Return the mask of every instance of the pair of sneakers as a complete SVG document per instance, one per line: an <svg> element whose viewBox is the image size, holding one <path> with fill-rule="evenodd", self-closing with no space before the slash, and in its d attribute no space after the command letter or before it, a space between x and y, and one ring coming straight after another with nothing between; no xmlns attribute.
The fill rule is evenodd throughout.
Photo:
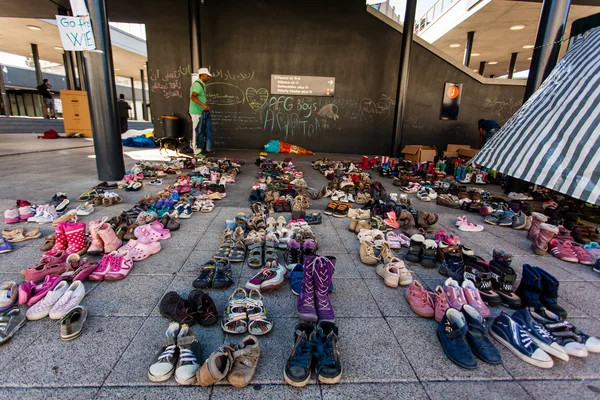
<svg viewBox="0 0 600 400"><path fill-rule="evenodd" d="M475 286L473 282L467 279L463 280L462 286L459 285L457 281L449 277L445 282L443 287L443 291L445 295L449 306L458 310L460 310L463 305L469 305L477 310L483 317L487 318L491 316L491 313L489 309L483 301L478 290Z"/></svg>
<svg viewBox="0 0 600 400"><path fill-rule="evenodd" d="M37 207L35 215L27 219L28 222L34 222L42 224L45 223L51 223L54 219L58 218L58 214L56 208L53 206L43 205Z"/></svg>
<svg viewBox="0 0 600 400"><path fill-rule="evenodd" d="M201 290L194 289L190 292L187 299L182 298L179 294L173 291L166 293L161 300L159 306L159 311L162 316L180 324L186 324L191 326L197 322L203 326L214 324L218 319L218 315L214 301L209 295Z"/></svg>
<svg viewBox="0 0 600 400"><path fill-rule="evenodd" d="M259 292L264 292L276 289L283 285L287 273L287 269L276 261L271 261L266 263L264 268L247 282L245 287L248 291L253 289L261 291Z"/></svg>
<svg viewBox="0 0 600 400"><path fill-rule="evenodd" d="M435 292L428 292L424 287L420 281L413 280L405 293L405 297L411 308L416 314L426 318L433 318L437 321L440 322L449 306L445 295L441 286L437 285Z"/></svg>
<svg viewBox="0 0 600 400"><path fill-rule="evenodd" d="M182 385L190 385L196 382L196 374L200 367L199 361L202 357L202 350L201 345L189 325L172 322L169 326L166 332L166 338L161 349L158 353L148 371L148 378L153 382L163 382L168 380L174 375L177 382Z"/></svg>

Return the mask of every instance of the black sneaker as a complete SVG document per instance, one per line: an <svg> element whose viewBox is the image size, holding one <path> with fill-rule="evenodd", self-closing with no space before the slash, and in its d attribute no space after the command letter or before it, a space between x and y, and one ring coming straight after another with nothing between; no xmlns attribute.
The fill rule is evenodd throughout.
<svg viewBox="0 0 600 400"><path fill-rule="evenodd" d="M205 289L211 287L216 272L216 268L217 262L213 259L211 259L202 266L200 270L200 275L194 280L192 284L194 288L201 289Z"/></svg>
<svg viewBox="0 0 600 400"><path fill-rule="evenodd" d="M424 238L423 235L417 234L411 236L409 250L405 257L406 260L411 262L418 263L420 262L422 258Z"/></svg>
<svg viewBox="0 0 600 400"><path fill-rule="evenodd" d="M203 326L214 324L218 319L218 315L214 301L209 295L201 290L196 289L189 292L188 301L196 312L194 316L198 323Z"/></svg>
<svg viewBox="0 0 600 400"><path fill-rule="evenodd" d="M514 312L511 317L516 322L524 329L528 332L531 338L536 345L549 354L558 358L566 362L569 361L569 357L566 351L552 335L549 331L545 329L542 325L537 323L532 317L529 308L524 308Z"/></svg>
<svg viewBox="0 0 600 400"><path fill-rule="evenodd" d="M464 279L464 262L462 253L454 252L449 252L444 254L444 261L442 261L439 269L439 273L444 276L449 277L457 281L461 285Z"/></svg>
<svg viewBox="0 0 600 400"><path fill-rule="evenodd" d="M216 272L213 279L212 283L212 287L216 289L223 289L228 288L233 285L232 272L230 264L228 259L225 258L218 261L216 267Z"/></svg>
<svg viewBox="0 0 600 400"><path fill-rule="evenodd" d="M295 343L294 347L287 361L284 371L284 380L290 385L296 387L303 387L309 382L310 378L313 355L316 340L315 335L315 326L310 323L300 323L296 325L294 337Z"/></svg>
<svg viewBox="0 0 600 400"><path fill-rule="evenodd" d="M342 379L342 370L337 347L338 329L334 322L324 321L320 321L317 328L316 338L318 342L316 356L316 373L318 381L327 384L336 384Z"/></svg>
<svg viewBox="0 0 600 400"><path fill-rule="evenodd" d="M185 323L191 326L196 322L195 316L195 312L192 305L186 300L185 300L175 292L171 290L171 292L166 293L160 302L159 307L160 314L164 317L181 324Z"/></svg>
<svg viewBox="0 0 600 400"><path fill-rule="evenodd" d="M463 256L464 262L464 278L473 281L476 288L480 291L480 295L485 304L493 307L501 305L501 299L499 295L492 290L492 278L488 263L480 257L476 256Z"/></svg>
<svg viewBox="0 0 600 400"><path fill-rule="evenodd" d="M437 246L436 242L430 239L425 239L422 252L422 258L420 262L423 267L428 268L436 268Z"/></svg>
<svg viewBox="0 0 600 400"><path fill-rule="evenodd" d="M514 309L520 309L522 303L520 298L514 292L514 283L516 282L517 276L514 270L509 266L503 263L492 260L489 264L490 269L493 280L492 283L494 291L500 296L502 305Z"/></svg>
<svg viewBox="0 0 600 400"><path fill-rule="evenodd" d="M283 255L285 264L287 269L291 271L297 264L302 264L303 260L303 254L300 243L294 239L290 239L288 242L287 247Z"/></svg>

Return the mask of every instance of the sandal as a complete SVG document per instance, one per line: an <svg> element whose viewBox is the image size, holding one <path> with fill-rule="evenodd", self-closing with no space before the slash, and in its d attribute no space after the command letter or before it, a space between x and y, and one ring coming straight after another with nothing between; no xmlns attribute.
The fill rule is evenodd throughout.
<svg viewBox="0 0 600 400"><path fill-rule="evenodd" d="M265 239L265 243L264 260L265 263L276 261L278 257L276 249L278 246L279 241L274 234L268 234Z"/></svg>
<svg viewBox="0 0 600 400"><path fill-rule="evenodd" d="M205 200L201 207L200 211L204 213L208 213L212 212L215 206L212 200Z"/></svg>
<svg viewBox="0 0 600 400"><path fill-rule="evenodd" d="M264 264L263 253L263 247L261 242L256 242L249 246L250 253L248 257L248 265L250 268L257 269L262 268Z"/></svg>
<svg viewBox="0 0 600 400"><path fill-rule="evenodd" d="M17 243L29 240L36 239L42 236L42 234L39 228L33 228L31 229L25 229L19 232L15 235L7 239L8 242L13 243Z"/></svg>
<svg viewBox="0 0 600 400"><path fill-rule="evenodd" d="M272 319L263 303L263 298L260 292L255 289L251 289L246 300L246 313L248 320L247 329L250 334L257 336L265 335L271 331L273 327L273 323Z"/></svg>
<svg viewBox="0 0 600 400"><path fill-rule="evenodd" d="M240 263L244 261L246 253L246 246L243 241L239 240L234 243L234 244L231 250L230 256L229 257L229 261L233 263Z"/></svg>
<svg viewBox="0 0 600 400"><path fill-rule="evenodd" d="M242 288L238 288L229 297L228 304L224 311L224 313L221 325L222 329L228 333L237 334L246 333L248 326L246 310L247 304L247 292Z"/></svg>
<svg viewBox="0 0 600 400"><path fill-rule="evenodd" d="M99 191L95 190L91 190L93 191L83 193L75 200L78 201L82 201L82 202L86 201L90 201L95 199L100 196L103 192L102 190Z"/></svg>
<svg viewBox="0 0 600 400"><path fill-rule="evenodd" d="M217 260L228 258L231 252L233 245L233 241L230 239L222 243L218 251L214 254L213 258Z"/></svg>

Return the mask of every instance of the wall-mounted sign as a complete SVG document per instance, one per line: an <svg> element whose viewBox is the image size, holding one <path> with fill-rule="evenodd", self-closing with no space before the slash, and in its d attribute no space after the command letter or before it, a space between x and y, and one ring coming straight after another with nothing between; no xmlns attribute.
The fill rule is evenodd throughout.
<svg viewBox="0 0 600 400"><path fill-rule="evenodd" d="M89 17L74 17L57 15L56 18L59 30L59 33L64 50L71 51L77 51L92 50L96 49L94 37L91 24Z"/></svg>
<svg viewBox="0 0 600 400"><path fill-rule="evenodd" d="M446 83L444 89L441 113L440 120L456 120L458 117L461 96L462 94L462 84Z"/></svg>
<svg viewBox="0 0 600 400"><path fill-rule="evenodd" d="M335 78L333 77L305 76L271 74L271 94L277 94L293 96L322 96L333 97L335 89Z"/></svg>

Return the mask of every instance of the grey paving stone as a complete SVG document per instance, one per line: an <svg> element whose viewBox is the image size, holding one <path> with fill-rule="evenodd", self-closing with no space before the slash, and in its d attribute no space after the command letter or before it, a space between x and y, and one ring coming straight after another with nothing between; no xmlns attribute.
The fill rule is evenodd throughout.
<svg viewBox="0 0 600 400"><path fill-rule="evenodd" d="M61 387L68 386L95 387L100 386L126 348L133 337L143 324L143 318L102 317L90 316L87 321L80 338L70 342L61 341L58 336L58 323L52 329L48 329L23 352L16 358L11 368L6 368L0 377L0 381L3 386L9 386L30 387L34 383L39 386L48 387Z"/></svg>
<svg viewBox="0 0 600 400"><path fill-rule="evenodd" d="M169 323L166 318L158 317L149 317L122 355L106 380L104 386L179 386L174 377L165 382L157 383L150 382L147 376L149 366L154 362L156 355L161 349ZM202 364L206 358L222 344L224 339L224 334L218 322L211 326L201 326L197 324L191 327L202 346L202 358L198 361Z"/></svg>
<svg viewBox="0 0 600 400"><path fill-rule="evenodd" d="M39 399L56 400L70 400L93 399L100 389L100 387L82 388L66 388L3 388L0 392L0 399L5 400L3 399L11 400L17 398Z"/></svg>
<svg viewBox="0 0 600 400"><path fill-rule="evenodd" d="M56 321L53 321L46 317L45 319L37 321L28 321L14 334L13 338L1 347L0 371L11 368L15 359L22 353L26 351L27 347L39 339L40 336L49 330L57 330ZM24 313L26 312L27 306L23 306Z"/></svg>
<svg viewBox="0 0 600 400"><path fill-rule="evenodd" d="M148 399L163 400L169 400L177 398L209 399L212 391L212 387L201 387L197 385L191 385L189 386L153 386L131 387L103 387L98 393L96 399L112 399L144 400Z"/></svg>
<svg viewBox="0 0 600 400"><path fill-rule="evenodd" d="M342 382L341 384L333 385L321 385L323 400L344 399L375 399L388 400L395 399L399 400L410 399L429 399L421 383L368 383L354 384Z"/></svg>
<svg viewBox="0 0 600 400"><path fill-rule="evenodd" d="M412 367L421 381L450 380L505 380L511 377L501 364L494 366L480 362L478 369L468 370L464 369L452 363L444 354L436 334L438 324L434 320L418 317L406 318L386 318L409 361Z"/></svg>
<svg viewBox="0 0 600 400"><path fill-rule="evenodd" d="M286 385L256 384L256 378L254 383L244 388L238 388L222 385L218 385L213 388L212 399L228 399L251 400L258 398L267 398L284 400L303 399L320 399L321 395L319 385L310 384L303 388L296 388Z"/></svg>
<svg viewBox="0 0 600 400"><path fill-rule="evenodd" d="M594 400L599 398L600 394L600 380L588 380L570 379L568 380L554 380L532 381L519 381L520 385L537 400L556 400L570 398L585 400Z"/></svg>
<svg viewBox="0 0 600 400"><path fill-rule="evenodd" d="M339 329L339 338L338 343L343 372L343 382L400 382L417 381L416 377L407 359L395 340L392 332L385 318L337 318L336 322Z"/></svg>
<svg viewBox="0 0 600 400"><path fill-rule="evenodd" d="M489 400L520 399L530 399L532 398L517 382L512 382L486 381L460 382L427 382L423 384L427 393L432 400L438 399L457 398L477 398L484 393L485 398Z"/></svg>
<svg viewBox="0 0 600 400"><path fill-rule="evenodd" d="M353 278L349 279L341 278L334 278L333 281L335 288L335 292L329 295L335 312L336 317L378 317L382 316L381 312L374 298L363 279Z"/></svg>
<svg viewBox="0 0 600 400"><path fill-rule="evenodd" d="M82 304L88 309L90 315L105 316L148 316L152 310L158 303L162 296L165 288L173 278L172 276L156 275L131 275L120 281L112 282L101 282L89 295L85 297Z"/></svg>
<svg viewBox="0 0 600 400"><path fill-rule="evenodd" d="M598 287L588 282L561 282L559 289L559 305L566 301L568 305L563 306L569 312L569 316L573 317L580 316L585 316L596 317L600 316L600 299L597 295L598 291Z"/></svg>
<svg viewBox="0 0 600 400"><path fill-rule="evenodd" d="M369 290L373 296L379 308L385 317L392 316L417 316L411 309L405 298L405 296L408 286L399 286L396 288L392 288L385 285L382 278L378 276L372 279L364 279L365 282Z"/></svg>
<svg viewBox="0 0 600 400"><path fill-rule="evenodd" d="M145 260L139 262L135 262L134 269L130 272L131 276L138 275L173 275L177 273L188 258L192 253L192 247L186 248L173 248L169 243L177 240L177 239L172 238L165 241L161 241L161 251Z"/></svg>

